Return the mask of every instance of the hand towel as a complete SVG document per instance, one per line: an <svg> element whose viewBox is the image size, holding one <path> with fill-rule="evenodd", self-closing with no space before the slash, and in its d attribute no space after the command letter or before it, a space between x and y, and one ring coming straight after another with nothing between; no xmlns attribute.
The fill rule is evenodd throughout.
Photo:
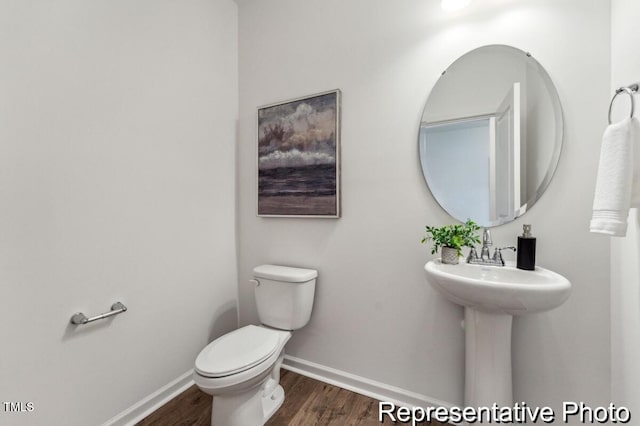
<svg viewBox="0 0 640 426"><path fill-rule="evenodd" d="M608 126L603 135L593 206L593 213L590 228L591 232L601 233L613 236L625 236L627 228L627 218L630 207L640 207L640 165L638 159L640 152L640 121L635 117L626 119Z"/></svg>

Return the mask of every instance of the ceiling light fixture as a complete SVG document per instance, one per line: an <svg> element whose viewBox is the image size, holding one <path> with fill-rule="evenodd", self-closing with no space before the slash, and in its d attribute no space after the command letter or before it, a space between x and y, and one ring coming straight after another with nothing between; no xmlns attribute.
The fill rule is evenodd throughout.
<svg viewBox="0 0 640 426"><path fill-rule="evenodd" d="M442 0L441 5L442 9L448 12L459 10L467 6L468 6L471 1L472 0Z"/></svg>

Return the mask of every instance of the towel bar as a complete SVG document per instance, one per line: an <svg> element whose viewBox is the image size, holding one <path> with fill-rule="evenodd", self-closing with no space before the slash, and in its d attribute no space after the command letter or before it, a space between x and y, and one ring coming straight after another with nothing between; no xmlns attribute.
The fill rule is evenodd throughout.
<svg viewBox="0 0 640 426"><path fill-rule="evenodd" d="M639 83L635 83L625 87L621 87L616 90L614 95L611 100L609 108L608 119L609 124L612 124L612 118L611 118L613 103L617 96L621 93L626 93L630 96L631 102L631 106L630 117L634 117L635 107L635 99L634 94L638 93L639 87Z"/></svg>
<svg viewBox="0 0 640 426"><path fill-rule="evenodd" d="M81 325L89 323L98 320L110 317L127 311L127 307L120 302L115 302L111 307L111 311L109 312L103 313L93 317L87 317L84 313L80 312L76 313L72 316L70 320L71 324L77 325Z"/></svg>

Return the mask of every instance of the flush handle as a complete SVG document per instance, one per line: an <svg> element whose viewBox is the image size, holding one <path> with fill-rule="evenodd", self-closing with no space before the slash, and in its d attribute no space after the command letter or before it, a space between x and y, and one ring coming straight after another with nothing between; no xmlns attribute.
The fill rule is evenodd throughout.
<svg viewBox="0 0 640 426"><path fill-rule="evenodd" d="M260 282L259 281L255 279L251 279L250 281L249 279L249 282L254 284L256 287L260 286Z"/></svg>

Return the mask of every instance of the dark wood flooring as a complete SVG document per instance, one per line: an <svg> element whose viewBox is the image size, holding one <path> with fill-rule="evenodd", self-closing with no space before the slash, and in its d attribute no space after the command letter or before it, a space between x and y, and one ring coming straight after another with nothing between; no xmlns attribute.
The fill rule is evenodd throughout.
<svg viewBox="0 0 640 426"><path fill-rule="evenodd" d="M270 426L298 426L302 425L353 426L371 426L383 424L378 422L378 401L368 397L297 374L283 369L280 382L285 391L285 400L282 406L265 425ZM212 397L199 390L195 385L185 391L139 423L135 426L210 426ZM425 422L420 425L442 425L442 423L429 423ZM384 424L394 424L387 419Z"/></svg>

